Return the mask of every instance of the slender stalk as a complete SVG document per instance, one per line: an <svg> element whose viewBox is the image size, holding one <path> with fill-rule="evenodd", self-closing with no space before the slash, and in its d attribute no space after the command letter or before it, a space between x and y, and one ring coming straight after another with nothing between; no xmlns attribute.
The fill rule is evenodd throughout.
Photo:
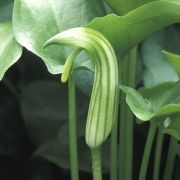
<svg viewBox="0 0 180 180"><path fill-rule="evenodd" d="M126 146L125 153L126 151L125 158L125 178L127 180L131 180L132 178L133 160L133 146L134 140L133 142L134 124L134 117L132 112L128 106L126 111L127 115L125 137L126 139L125 144L126 142L125 148ZM133 87L135 87L136 75L136 65L137 47L134 47L129 54L128 63L127 67L128 66L129 67L128 72L128 86Z"/></svg>
<svg viewBox="0 0 180 180"><path fill-rule="evenodd" d="M118 147L117 136L118 126L118 122L116 118L116 121L112 130L111 137L111 143L110 154L111 152L110 156L111 160L110 165L110 180L117 180L117 159L118 159L117 155Z"/></svg>
<svg viewBox="0 0 180 180"><path fill-rule="evenodd" d="M125 135L125 126L126 120L125 122L126 118L126 108L125 95L121 93L120 94L120 100L121 98L120 105L120 125L119 138L120 142L119 151L119 164L118 162L119 170L119 180L125 179L124 178L124 174L125 170L124 172L125 166L125 140L126 142Z"/></svg>
<svg viewBox="0 0 180 180"><path fill-rule="evenodd" d="M158 134L156 146L155 158L154 165L153 176L153 180L159 180L160 164L162 148L163 144L164 136L160 130L159 128L158 130Z"/></svg>
<svg viewBox="0 0 180 180"><path fill-rule="evenodd" d="M70 150L70 158L71 176L71 180L77 180L79 179L78 166L78 159L77 144L77 140L76 123L76 94L75 85L75 81L72 75L69 76L68 85L68 93L69 111L69 132Z"/></svg>
<svg viewBox="0 0 180 180"><path fill-rule="evenodd" d="M90 102L88 113L86 126L85 137L87 145L91 148L93 173L94 179L98 180L102 180L101 165L101 152L99 148L104 141L106 140L113 128L116 117L118 102L118 82L118 68L116 57L113 48L109 42L102 34L95 30L88 28L78 27L67 30L56 35L50 39L46 42L44 48L52 44L57 44L75 46L80 47L81 51L83 48L88 54L92 62L95 66L95 71L94 82ZM68 58L65 65L66 68L64 73L63 83L67 80L71 68L72 62L75 57L77 50L75 50Z"/></svg>
<svg viewBox="0 0 180 180"><path fill-rule="evenodd" d="M117 180L118 176L118 147L119 149L118 142L118 111L119 105L118 107L117 105L116 112L117 112L116 115L114 126L112 130L111 136L110 153L110 180ZM120 73L118 74L119 76L119 82L121 78L120 76ZM119 101L120 99L118 98L118 106L119 104L120 102Z"/></svg>
<svg viewBox="0 0 180 180"><path fill-rule="evenodd" d="M121 93L120 102L120 125L119 138L120 142L119 153L119 180L125 179L126 159L125 161L126 153L126 140L127 120L127 109L128 107L126 103L125 97L126 97L124 93ZM122 77L122 83L127 85L128 83L128 65L127 67L128 55L127 58L123 60Z"/></svg>
<svg viewBox="0 0 180 180"><path fill-rule="evenodd" d="M99 147L97 148L91 149L92 166L93 176L93 180L102 180L102 176L101 163L101 147Z"/></svg>
<svg viewBox="0 0 180 180"><path fill-rule="evenodd" d="M176 155L176 149L178 145L178 141L175 138L171 137L170 138L170 142L169 147L168 154L166 162L166 165L164 173L163 180L171 180L172 178L174 167Z"/></svg>
<svg viewBox="0 0 180 180"><path fill-rule="evenodd" d="M144 152L141 166L140 171L139 180L145 180L147 172L148 164L150 156L152 146L156 130L156 124L153 122L151 122L150 127L147 138Z"/></svg>
<svg viewBox="0 0 180 180"><path fill-rule="evenodd" d="M120 119L120 148L119 153L120 157L119 168L120 173L119 176L119 180L125 179L126 180L130 180L132 179L133 159L133 133L134 125L133 114L130 109L126 103L124 94L122 94L121 99ZM136 59L137 47L133 48L124 61L124 63L122 71L122 76L123 84L133 87L135 87L136 67Z"/></svg>

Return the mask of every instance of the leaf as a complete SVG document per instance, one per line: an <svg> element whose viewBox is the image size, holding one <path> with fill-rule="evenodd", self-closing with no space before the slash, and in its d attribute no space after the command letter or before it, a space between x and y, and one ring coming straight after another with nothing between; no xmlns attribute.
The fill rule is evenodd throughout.
<svg viewBox="0 0 180 180"><path fill-rule="evenodd" d="M127 12L131 11L136 8L143 5L144 4L154 1L155 0L105 0L110 6L114 11L115 13L120 15L122 14L129 13Z"/></svg>
<svg viewBox="0 0 180 180"><path fill-rule="evenodd" d="M14 1L15 0L8 0L4 1L1 1L0 4L0 22L4 22L2 23L6 22L10 22L12 18L13 5Z"/></svg>
<svg viewBox="0 0 180 180"><path fill-rule="evenodd" d="M66 169L70 169L69 158L69 146L66 146L60 143L62 142L60 141L55 138L55 139L50 140L37 149L34 154L33 157L38 157L38 156L42 157L47 160L54 163L60 167ZM91 170L91 166L90 155L87 147L86 147L85 151L83 147L80 147L81 156L79 157L82 159L79 159L79 168L81 171L85 171L89 172ZM87 152L89 156L87 160ZM83 164L82 162L83 160Z"/></svg>
<svg viewBox="0 0 180 180"><path fill-rule="evenodd" d="M179 79L177 74L171 64L171 63L166 60L162 53L162 49L167 48L165 47L167 43L174 47L176 35L174 38L174 33L169 30L174 28L170 28L163 31L157 33L151 36L144 41L142 45L142 56L143 64L145 68L143 78L144 86L147 87L151 87L159 84L165 82L172 81L176 81ZM171 36L171 40L169 40L168 36Z"/></svg>
<svg viewBox="0 0 180 180"><path fill-rule="evenodd" d="M150 119L152 118L154 113L153 112L151 109L151 106L150 101L146 100L143 96L134 89L129 87L124 86L120 86L120 89L124 91L122 92L125 92L127 96L126 97L126 101L132 111L136 116L137 117L140 119L145 121Z"/></svg>
<svg viewBox="0 0 180 180"><path fill-rule="evenodd" d="M78 68L76 79L76 83L77 85L81 90L83 92L89 96L90 96L92 89L93 85L93 81L94 75L91 71L87 71L87 70L80 69ZM92 66L87 64L85 65L88 65L88 68ZM83 64L82 63L81 67L82 69Z"/></svg>
<svg viewBox="0 0 180 180"><path fill-rule="evenodd" d="M21 159L24 154L24 148L23 150L24 140L25 140L24 137L25 135L23 129L23 125L21 121L21 117L18 111L17 105L17 101L13 101L15 100L11 97L9 95L4 89L2 82L1 81L0 88L0 95L1 99L0 104L0 156L5 156L9 158L12 158L17 160Z"/></svg>
<svg viewBox="0 0 180 180"><path fill-rule="evenodd" d="M81 11L81 4L77 4L80 0L76 0L65 3L65 1L59 1L56 6L57 10L57 14L60 14L62 8L61 4L65 4L65 9L67 6L67 10L63 13L63 17L70 18L66 21L60 16L59 18L63 22L61 27L58 26L57 21L54 20L54 14L52 10L48 4L42 0L35 3L32 1L24 0L26 1L19 0L15 1L13 20L13 24L16 38L18 39L18 42L36 54L43 58L47 65L50 72L53 73L62 73L62 67L66 58L66 55L69 54L69 49L62 47L49 47L45 50L42 50L43 43L58 32L71 27L77 26L81 26L82 24L76 22L79 21L79 16L78 16ZM121 57L118 59L123 59L124 57L132 47L136 45L146 37L155 32L163 28L180 20L180 5L176 3L167 1L160 0L156 2L152 2L142 6L132 11L124 16L110 15L100 18L96 18L87 26L99 31L105 35L109 40L113 46L116 51L116 55ZM101 5L95 6L95 3L86 0L85 2L89 5L87 9L93 9L94 16L88 19L84 25L91 19L95 18L93 17L104 15L101 11L95 11L94 7L102 7ZM85 10L85 15L82 16L86 18L91 13L87 13ZM73 13L67 13L72 10L72 3L69 2L74 2L73 7ZM94 1L99 4L102 1ZM40 9L46 13L40 13ZM52 27L47 30L47 27ZM84 83L82 87L85 87ZM78 61L75 62L78 64ZM72 21L68 20L71 19Z"/></svg>
<svg viewBox="0 0 180 180"><path fill-rule="evenodd" d="M57 132L68 119L68 112L67 87L55 81L38 81L32 83L23 90L21 97L21 110L24 122L28 135L30 138L32 143L36 147L52 138L56 136ZM78 97L77 104L77 117L81 117L86 112L88 104L87 98L83 94L78 91L77 93Z"/></svg>
<svg viewBox="0 0 180 180"><path fill-rule="evenodd" d="M61 130L58 132L62 135L61 138L54 138L43 144L34 152L33 157L33 158L40 157L41 157L53 163L62 168L66 169L70 169L69 148L69 144L66 145L62 143L61 139L67 137L67 134L63 134L60 132ZM87 172L91 172L91 157L89 149L85 143L85 137L83 136L84 137L78 139L78 143L79 161L79 170L82 171ZM102 156L104 157L102 162L103 172L108 172L109 166L109 141L108 141L103 145Z"/></svg>
<svg viewBox="0 0 180 180"><path fill-rule="evenodd" d="M180 87L180 82L176 83L165 83L155 87L147 89L141 89L140 92L139 92L132 88L125 86L120 86L120 87L126 94L126 101L132 111L140 120L145 121L151 120L154 118L164 116L166 117L176 113L180 112L180 93L179 95Z"/></svg>
<svg viewBox="0 0 180 180"><path fill-rule="evenodd" d="M168 83L163 83L159 85L149 88L140 88L138 91L142 96L150 101L153 105L155 109L158 109L163 105L170 93L171 89L175 87L176 83L172 82L166 82Z"/></svg>
<svg viewBox="0 0 180 180"><path fill-rule="evenodd" d="M0 79L1 81L6 71L16 62L17 62L20 57L22 53L22 48L16 41L13 35L12 28L12 27L11 23L0 23Z"/></svg>
<svg viewBox="0 0 180 180"><path fill-rule="evenodd" d="M69 145L69 125L68 120L60 129L57 133L57 136L56 136L63 145ZM86 119L86 115L84 116L80 118L82 119L78 119L77 126L77 137L78 139L85 136L85 131Z"/></svg>
<svg viewBox="0 0 180 180"><path fill-rule="evenodd" d="M15 0L14 10L13 15L13 27L16 39L23 46L37 55L43 59L46 64L49 71L53 74L61 73L64 62L69 51L67 48L63 47L55 46L44 49L43 48L44 43L51 37L63 30L74 27L78 26L82 26L86 24L95 17L105 15L104 5L101 1L91 0L93 1L85 0L52 0L48 1L44 0L30 0Z"/></svg>
<svg viewBox="0 0 180 180"><path fill-rule="evenodd" d="M96 18L87 26L94 29L102 33L108 39L115 50L120 59L124 57L128 52L132 48L140 42L151 34L162 29L167 26L180 21L180 4L169 1L164 0L154 1L138 8L134 10L123 16L118 16L113 14L100 18Z"/></svg>
<svg viewBox="0 0 180 180"><path fill-rule="evenodd" d="M106 3L107 1L107 3L112 9L115 13L120 15L121 13L120 1L116 0L105 0Z"/></svg>
<svg viewBox="0 0 180 180"><path fill-rule="evenodd" d="M164 56L169 60L174 68L180 77L180 55L178 55L165 51L163 51Z"/></svg>
<svg viewBox="0 0 180 180"><path fill-rule="evenodd" d="M77 57L75 61L77 62L78 59L78 63L74 63L73 69L76 74L75 77L76 75L76 84L79 89L87 95L90 96L92 89L93 85L94 71L94 67L92 63L90 62L92 61L84 61L84 59L88 59L88 57L84 58L82 58L83 55L85 57L86 54L84 53L80 53ZM80 61L81 60L83 61Z"/></svg>
<svg viewBox="0 0 180 180"><path fill-rule="evenodd" d="M12 25L11 21L12 13L13 1L11 0L7 0L9 1L1 1L0 6L0 79L1 81L5 73L20 57L22 53L22 48L16 41L13 35L12 29Z"/></svg>
<svg viewBox="0 0 180 180"><path fill-rule="evenodd" d="M180 114L178 114L167 118L166 120L165 118L164 125L164 129L163 127L162 132L169 135L174 137L175 138L179 141L180 141Z"/></svg>

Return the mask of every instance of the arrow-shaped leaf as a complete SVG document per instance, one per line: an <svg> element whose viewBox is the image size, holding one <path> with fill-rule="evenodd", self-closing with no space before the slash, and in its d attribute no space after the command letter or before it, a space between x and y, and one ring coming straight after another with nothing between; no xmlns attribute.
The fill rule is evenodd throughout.
<svg viewBox="0 0 180 180"><path fill-rule="evenodd" d="M143 5L144 4L148 3L152 1L156 1L154 0L105 0L113 10L115 13L121 15L119 14L124 14L138 7Z"/></svg>
<svg viewBox="0 0 180 180"><path fill-rule="evenodd" d="M12 13L13 1L10 0L5 2L4 1L0 2L0 80L2 79L6 71L19 59L22 53L22 48L16 41L13 34L12 27L11 19Z"/></svg>
<svg viewBox="0 0 180 180"><path fill-rule="evenodd" d="M133 112L140 120L145 121L151 120L154 118L162 116L167 116L180 112L180 93L179 95L180 89L180 82L176 83L165 83L160 85L153 88L145 89L141 89L140 92L139 92L132 88L125 86L120 86L120 87L126 94L126 101L129 106Z"/></svg>
<svg viewBox="0 0 180 180"><path fill-rule="evenodd" d="M169 135L174 137L175 138L180 141L180 114L177 114L173 116L168 118L164 121L164 129L163 127L162 132Z"/></svg>
<svg viewBox="0 0 180 180"><path fill-rule="evenodd" d="M180 76L180 55L178 55L165 51L163 51L163 53L165 56L171 63L175 69L179 76Z"/></svg>
<svg viewBox="0 0 180 180"><path fill-rule="evenodd" d="M106 15L102 1L91 0L93 1L85 0L48 0L50 1L42 0L15 0L14 10L13 15L13 26L15 35L18 42L23 46L34 53L38 56L42 58L48 68L49 71L53 74L61 73L63 65L67 55L69 54L69 50L67 48L58 46L50 47L43 49L44 43L51 37L63 30L70 28L84 25L90 22L94 17Z"/></svg>
<svg viewBox="0 0 180 180"><path fill-rule="evenodd" d="M17 62L20 57L22 53L22 48L16 41L13 35L12 28L12 27L11 23L0 23L0 80L2 79L5 73L9 68L11 66L16 62Z"/></svg>
<svg viewBox="0 0 180 180"><path fill-rule="evenodd" d="M111 14L101 18L97 18L92 21L88 26L89 27L99 31L110 41L115 50L117 55L120 55L120 57L124 57L128 51L140 42L145 38L151 34L165 27L174 23L180 22L180 3L176 3L171 1L160 0L158 1L154 1L150 3L144 5L134 10L123 16L118 16L114 14Z"/></svg>

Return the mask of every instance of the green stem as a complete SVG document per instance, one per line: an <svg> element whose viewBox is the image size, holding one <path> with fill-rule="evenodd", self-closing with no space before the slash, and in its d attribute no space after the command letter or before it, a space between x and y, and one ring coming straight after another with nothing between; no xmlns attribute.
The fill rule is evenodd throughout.
<svg viewBox="0 0 180 180"><path fill-rule="evenodd" d="M154 180L159 180L160 165L161 159L161 155L163 143L164 136L160 130L159 128L158 130L158 134L156 146L155 159L154 164L153 179Z"/></svg>
<svg viewBox="0 0 180 180"><path fill-rule="evenodd" d="M176 149L178 145L178 141L175 138L171 137L170 138L170 142L169 147L168 154L166 162L166 166L165 168L163 180L171 180L172 178L174 167L176 155Z"/></svg>
<svg viewBox="0 0 180 180"><path fill-rule="evenodd" d="M156 130L156 124L153 122L151 122L150 127L147 138L144 152L141 166L140 171L139 180L145 180L147 172L148 164L150 156L152 146Z"/></svg>
<svg viewBox="0 0 180 180"><path fill-rule="evenodd" d="M76 95L75 82L73 77L72 74L69 76L68 85L68 93L69 111L69 132L70 150L70 158L71 176L71 180L77 180L79 179L78 166L78 159L77 144L77 140L76 123Z"/></svg>
<svg viewBox="0 0 180 180"><path fill-rule="evenodd" d="M125 122L126 118L126 108L125 95L121 93L120 96L121 96L120 99L121 99L120 104L120 126L119 137L120 141L119 152L119 180L125 179L124 178L124 174L125 170L124 172L125 166L125 140L126 142L125 135L125 126L126 120Z"/></svg>
<svg viewBox="0 0 180 180"><path fill-rule="evenodd" d="M110 180L117 180L117 158L118 160L117 155L118 147L117 136L118 126L118 122L116 118L116 121L112 130L111 137L111 143L110 154L111 152L110 156L111 160L110 165Z"/></svg>
<svg viewBox="0 0 180 180"><path fill-rule="evenodd" d="M97 148L91 149L92 166L93 176L93 180L102 180L102 176L101 163L101 147L99 147Z"/></svg>
<svg viewBox="0 0 180 180"><path fill-rule="evenodd" d="M134 117L132 112L128 106L126 111L127 115L125 137L126 138L125 143L126 143L125 147L125 153L126 151L125 158L125 178L127 180L131 180L132 178L133 160L133 143L134 143L133 139L134 135L133 136L134 130ZM127 67L129 67L128 72L128 86L135 88L136 74L136 65L137 47L134 47L129 54L128 60L128 64Z"/></svg>
<svg viewBox="0 0 180 180"><path fill-rule="evenodd" d="M120 137L119 135L120 141L120 146L119 153L120 157L119 168L120 173L119 176L119 180L125 179L126 180L130 180L132 179L133 159L133 137L134 123L133 114L130 109L126 103L124 94L121 95L120 124ZM130 51L130 52L124 61L123 67L122 70L122 78L123 84L127 85L131 87L135 87L136 68L136 64L137 46Z"/></svg>

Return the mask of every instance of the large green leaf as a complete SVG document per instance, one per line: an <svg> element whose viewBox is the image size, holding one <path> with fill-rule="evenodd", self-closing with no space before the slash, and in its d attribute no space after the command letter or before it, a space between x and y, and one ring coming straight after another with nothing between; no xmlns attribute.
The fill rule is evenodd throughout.
<svg viewBox="0 0 180 180"><path fill-rule="evenodd" d="M163 127L162 132L174 137L175 138L180 141L180 114L176 114L176 115L169 117L164 121L164 129Z"/></svg>
<svg viewBox="0 0 180 180"><path fill-rule="evenodd" d="M145 121L151 120L154 118L163 116L166 117L173 114L180 112L180 93L179 95L180 87L180 82L176 83L165 83L155 87L147 89L141 89L140 92L139 92L132 88L125 86L120 86L120 87L126 94L126 101L129 106L133 112L140 120Z"/></svg>
<svg viewBox="0 0 180 180"><path fill-rule="evenodd" d="M57 33L66 29L78 26L82 26L88 23L89 21L98 16L104 16L105 12L103 3L101 1L91 0L93 1L85 0L52 0L48 1L44 0L30 0L15 0L14 10L13 15L13 25L15 36L17 40L20 44L40 57L44 60L47 66L49 71L54 74L62 72L62 67L66 58L66 54L70 52L66 48L58 46L49 47L44 50L43 46L46 41Z"/></svg>
<svg viewBox="0 0 180 180"><path fill-rule="evenodd" d="M114 12L120 15L120 14L124 14L142 5L150 2L154 1L156 0L105 0L110 6L113 10Z"/></svg>
<svg viewBox="0 0 180 180"><path fill-rule="evenodd" d="M22 48L16 41L13 34L11 20L12 13L13 1L11 0L7 0L9 1L1 1L0 4L0 80L2 79L5 73L9 68L11 66L18 60L22 53Z"/></svg>
<svg viewBox="0 0 180 180"><path fill-rule="evenodd" d="M107 1L107 3L112 9L115 13L120 15L121 13L120 1L118 0L105 0L106 3Z"/></svg>
<svg viewBox="0 0 180 180"><path fill-rule="evenodd" d="M171 63L178 74L180 77L180 55L175 54L165 51L163 51L163 53L165 56Z"/></svg>
<svg viewBox="0 0 180 180"><path fill-rule="evenodd" d="M88 71L84 69L85 70L81 69L81 70L78 68L76 79L76 83L77 85L85 94L90 95L92 90L93 85L93 81L94 75L92 72L93 71ZM90 67L92 65L86 64L87 65ZM81 68L82 66L84 64L81 64Z"/></svg>
<svg viewBox="0 0 180 180"><path fill-rule="evenodd" d="M60 129L59 134L61 134L61 137L56 137L43 144L34 152L33 157L41 157L53 163L62 168L69 169L70 169L69 149L69 144L63 144L62 139L63 138L67 138L68 131L63 131L62 133ZM83 136L84 137L78 139L78 144L79 160L78 162L80 171L91 172L91 158L89 149L86 144L85 141L85 137ZM102 149L102 156L104 157L102 163L102 168L104 172L108 172L110 159L109 158L109 141L106 141ZM68 143L68 138L67 141Z"/></svg>
<svg viewBox="0 0 180 180"><path fill-rule="evenodd" d="M136 45L149 35L169 25L180 21L180 4L171 1L159 0L160 1L155 1L144 5L134 10L123 16L119 16L112 14L101 18L97 18L92 21L88 26L89 27L99 31L104 34L113 46L116 52L120 57L124 57L130 49Z"/></svg>
<svg viewBox="0 0 180 180"><path fill-rule="evenodd" d="M37 81L32 83L25 88L23 90L21 97L21 110L25 126L29 137L32 143L36 147L54 137L57 133L64 123L68 121L68 112L67 87L55 81L44 81L40 80L42 81ZM86 111L88 105L88 101L85 95L77 91L78 98L77 103L77 118L81 117Z"/></svg>
<svg viewBox="0 0 180 180"><path fill-rule="evenodd" d="M0 89L0 99L1 97L0 106L0 157L5 156L9 158L20 159L21 159L24 154L24 150L23 148L24 144L25 136L23 129L23 125L21 121L21 117L19 112L18 111L17 101L15 101L9 93L4 86L6 84L1 82Z"/></svg>
<svg viewBox="0 0 180 180"><path fill-rule="evenodd" d="M0 23L0 80L2 79L5 73L9 68L11 66L16 62L17 62L20 57L22 53L22 48L16 41L13 35L12 28L12 24L10 23Z"/></svg>
<svg viewBox="0 0 180 180"><path fill-rule="evenodd" d="M33 157L38 157L38 156L42 157L47 160L54 163L60 167L63 168L68 169L70 168L69 149L68 129L67 128L65 132L63 128L61 128L58 133L57 137L55 137L46 142L37 148L33 155ZM90 153L88 148L83 140L84 139L85 139L83 135L83 139L79 139L78 142L78 149L81 154L79 157L80 170L85 171L90 171L91 169ZM83 129L79 129L80 131Z"/></svg>
<svg viewBox="0 0 180 180"><path fill-rule="evenodd" d="M4 22L11 21L12 17L13 6L14 0L8 0L4 1L0 1L0 22Z"/></svg>
<svg viewBox="0 0 180 180"><path fill-rule="evenodd" d="M164 57L162 53L162 49L167 48L166 46L168 46L165 44L169 44L174 47L175 47L176 36L173 36L177 33L174 28L175 27L172 27L167 29L160 32L154 34L145 40L142 44L141 52L142 56L143 64L145 68L144 69L143 80L145 87L151 87L167 81L177 81L179 78L176 72L169 61ZM168 39L169 35L171 38L171 40ZM173 30L175 31L171 31L171 30Z"/></svg>

